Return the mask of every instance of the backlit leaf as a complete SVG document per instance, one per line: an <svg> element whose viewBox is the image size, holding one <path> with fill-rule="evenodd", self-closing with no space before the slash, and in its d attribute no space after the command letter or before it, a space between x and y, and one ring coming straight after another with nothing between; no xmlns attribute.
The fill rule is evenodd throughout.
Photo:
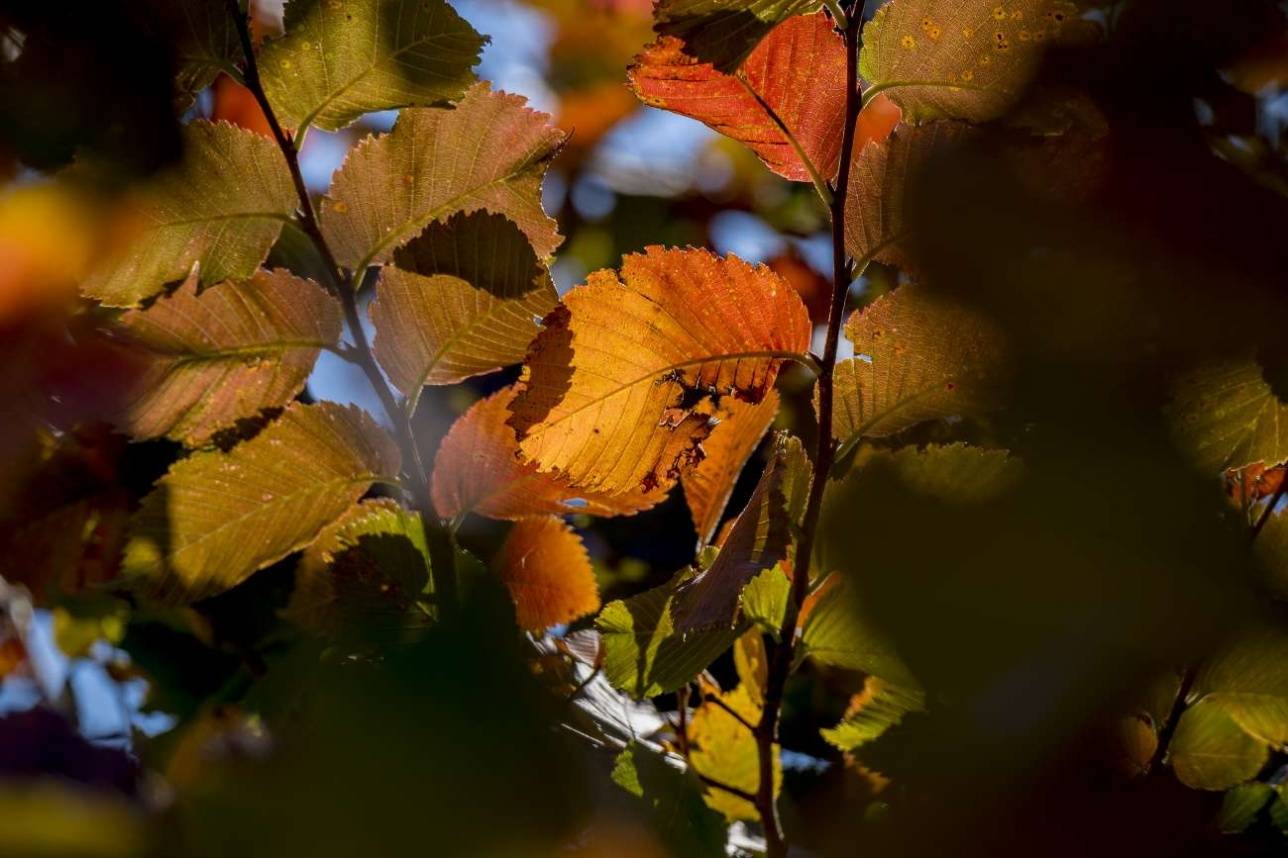
<svg viewBox="0 0 1288 858"><path fill-rule="evenodd" d="M376 330L374 349L381 366L404 395L414 396L423 384L450 384L521 361L538 329L536 321L556 306L558 298L547 272L518 228L502 216L477 213L431 224L424 233L394 255L397 266L383 268L369 312Z"/></svg>
<svg viewBox="0 0 1288 858"><path fill-rule="evenodd" d="M675 630L671 615L671 606L675 587L683 573L670 583L622 600L609 602L595 619L604 643L604 673L613 686L637 698L649 697L671 692L690 681L730 647L742 632L742 628L719 628L682 637Z"/></svg>
<svg viewBox="0 0 1288 858"><path fill-rule="evenodd" d="M924 710L924 694L917 688L892 684L878 677L870 676L865 679L862 691L853 696L842 721L832 728L825 728L820 731L824 739L842 751L851 751L879 737L892 727L898 724L906 714Z"/></svg>
<svg viewBox="0 0 1288 858"><path fill-rule="evenodd" d="M1275 797L1275 788L1265 783L1250 783L1237 786L1227 792L1223 798L1218 824L1222 833L1229 834L1242 832L1252 824L1261 811Z"/></svg>
<svg viewBox="0 0 1288 858"><path fill-rule="evenodd" d="M857 602L853 588L847 584L841 575L833 573L822 586L807 598L802 608L802 653L820 664L861 671L902 687L915 688L920 685L888 642L868 621Z"/></svg>
<svg viewBox="0 0 1288 858"><path fill-rule="evenodd" d="M320 632L336 634L351 626L380 625L397 630L411 625L417 617L411 613L416 598L424 589L429 576L428 556L421 519L389 499L374 499L358 503L321 531L303 554L296 568L295 586L284 616L303 626Z"/></svg>
<svg viewBox="0 0 1288 858"><path fill-rule="evenodd" d="M662 754L652 752L637 742L631 741L616 758L611 775L613 781L646 805L650 821L667 844L673 847L669 854L717 857L725 855L726 829L724 821L702 801L702 785L690 770L669 763Z"/></svg>
<svg viewBox="0 0 1288 858"><path fill-rule="evenodd" d="M236 25L225 0L161 0L153 6L165 19L173 35L173 46L177 68L175 90L180 106L186 107L199 92L209 86L221 72L240 67L244 57Z"/></svg>
<svg viewBox="0 0 1288 858"><path fill-rule="evenodd" d="M916 123L935 118L956 118L978 123L998 117L1017 102L1037 71L1044 49L1078 25L1076 5L1060 0L890 0L864 28L859 73L873 87L884 91L903 109L905 120Z"/></svg>
<svg viewBox="0 0 1288 858"><path fill-rule="evenodd" d="M272 140L228 124L198 120L184 126L185 159L178 167L168 170L142 188L134 201L141 227L139 236L82 284L83 293L110 306L131 306L159 292L166 283L182 280L198 264L202 284L249 277L264 260L282 228L299 204L284 159Z"/></svg>
<svg viewBox="0 0 1288 858"><path fill-rule="evenodd" d="M824 12L812 15L790 18L780 24L755 48L734 74L725 74L685 53L684 44L677 38L664 36L637 56L628 73L633 88L645 103L694 118L751 148L773 172L795 181L811 181L811 175L797 150L798 146L825 181L835 175L839 158L845 111L845 44Z"/></svg>
<svg viewBox="0 0 1288 858"><path fill-rule="evenodd" d="M664 35L677 37L685 43L686 51L702 62L711 63L719 70L728 71L737 67L766 35L778 24L793 16L807 14L820 8L820 0L659 0L654 9L657 31Z"/></svg>
<svg viewBox="0 0 1288 858"><path fill-rule="evenodd" d="M553 625L566 623L597 610L600 604L596 580L584 545L573 529L555 515L520 519L511 530L494 564L496 571L509 590L516 606L516 617L521 628L538 633Z"/></svg>
<svg viewBox="0 0 1288 858"><path fill-rule="evenodd" d="M835 370L833 432L845 450L863 438L888 436L928 420L979 414L996 404L1005 364L1002 334L989 320L966 308L906 284L847 319L846 334L853 343L856 357L840 362Z"/></svg>
<svg viewBox="0 0 1288 858"><path fill-rule="evenodd" d="M762 631L773 635L776 640L779 636L790 595L791 586L789 578L781 564L755 576L742 592L742 612L744 620L755 625Z"/></svg>
<svg viewBox="0 0 1288 858"><path fill-rule="evenodd" d="M309 544L323 527L340 516L378 479L390 479L398 473L399 457L393 441L360 409L328 403L309 405L294 403L258 435L226 452L198 452L174 464L144 499L131 524L131 540L126 553L123 572L157 598L171 602L191 601L226 590L258 570Z"/></svg>
<svg viewBox="0 0 1288 858"><path fill-rule="evenodd" d="M280 270L258 272L246 281L226 281L198 293L196 278L190 278L179 290L144 309L133 310L123 315L115 332L129 349L141 353L148 363L132 386L116 419L122 429L139 439L165 435L193 446L205 443L215 431L232 425L237 419L254 417L263 409L285 405L302 389L321 349L337 343L342 328L339 303L316 284Z"/></svg>
<svg viewBox="0 0 1288 858"><path fill-rule="evenodd" d="M512 410L523 453L542 468L566 474L577 485L596 491L664 493L702 458L699 445L711 433L711 418L719 409L713 398L728 396L755 403L768 395L783 359L808 349L811 328L804 307L795 291L765 267L753 267L733 257L723 259L698 249L668 250L652 247L624 258L620 278L612 271L598 271L564 297L531 347Z"/></svg>
<svg viewBox="0 0 1288 858"><path fill-rule="evenodd" d="M1202 469L1213 473L1257 463L1273 466L1288 460L1288 411L1264 377L1261 367L1254 359L1212 363L1187 374L1177 381L1172 408L1177 441Z"/></svg>
<svg viewBox="0 0 1288 858"><path fill-rule="evenodd" d="M486 41L443 0L289 0L285 10L286 35L265 45L258 60L266 93L280 122L291 129L314 125L330 132L343 128L367 112L410 106L425 106L459 99L475 78L471 71Z"/></svg>
<svg viewBox="0 0 1288 858"><path fill-rule="evenodd" d="M541 210L540 187L545 170L563 141L563 133L549 124L548 116L525 107L524 98L490 90L487 84L477 84L454 109L405 109L391 133L366 140L350 152L322 203L321 227L342 265L357 270L390 260L394 250L423 231L429 224L458 212L470 213L483 210L509 218L527 235L539 257L548 257L560 241L554 222Z"/></svg>
<svg viewBox="0 0 1288 858"><path fill-rule="evenodd" d="M699 773L755 795L759 784L759 758L756 738L748 728L722 707L705 701L693 714L688 730L691 764ZM708 806L723 813L729 821L759 819L756 809L750 802L714 787L707 787L706 798ZM740 686L730 692L722 692L717 695L730 708L751 724L758 723L761 713L744 686ZM775 743L773 747L773 771L775 796L780 791L782 778L779 748Z"/></svg>
<svg viewBox="0 0 1288 858"><path fill-rule="evenodd" d="M436 511L446 518L456 518L470 511L489 518L512 520L534 515L581 513L599 516L631 514L654 505L661 497L645 497L639 493L611 494L583 491L557 475L539 471L536 465L522 458L513 430L506 424L515 392L513 387L508 387L476 403L454 423L443 440L435 459L432 486Z"/></svg>
<svg viewBox="0 0 1288 858"><path fill-rule="evenodd" d="M700 545L709 542L722 516L739 475L777 415L780 399L776 391L771 391L760 403L752 405L732 398L724 400L718 422L702 445L705 456L695 469L681 477L685 498L694 522Z"/></svg>
<svg viewBox="0 0 1288 858"><path fill-rule="evenodd" d="M731 627L736 622L743 589L758 573L770 569L788 558L797 524L789 498L802 499L808 490L810 471L809 460L799 439L786 437L779 440L774 454L755 491L725 539L713 564L679 589L673 610L677 629L683 634L713 626Z"/></svg>
<svg viewBox="0 0 1288 858"><path fill-rule="evenodd" d="M1264 743L1247 735L1222 707L1209 701L1201 701L1183 712L1169 747L1169 760L1178 779L1192 788L1214 790L1226 789L1254 777L1269 757L1269 749Z"/></svg>

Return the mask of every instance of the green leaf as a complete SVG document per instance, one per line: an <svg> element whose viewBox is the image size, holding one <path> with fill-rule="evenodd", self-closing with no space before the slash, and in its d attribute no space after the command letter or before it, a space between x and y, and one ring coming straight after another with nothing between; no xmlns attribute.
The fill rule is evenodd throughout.
<svg viewBox="0 0 1288 858"><path fill-rule="evenodd" d="M816 11L822 7L820 0L659 0L654 9L655 28L660 34L678 37L686 43L686 51L699 60L711 63L720 71L732 72L776 25L790 17Z"/></svg>
<svg viewBox="0 0 1288 858"><path fill-rule="evenodd" d="M1075 4L1058 0L890 0L864 28L859 72L873 90L883 91L902 108L905 120L916 123L935 118L953 118L978 123L999 117L1018 102L1037 71L1046 46L1071 36L1075 28L1082 29Z"/></svg>
<svg viewBox="0 0 1288 858"><path fill-rule="evenodd" d="M153 0L149 10L162 16L172 41L177 69L175 80L176 99L180 108L186 108L200 91L209 86L220 73L239 69L244 60L242 46L235 22L230 15L227 0Z"/></svg>
<svg viewBox="0 0 1288 858"><path fill-rule="evenodd" d="M727 832L726 825L721 816L703 802L701 784L693 772L667 762L662 754L654 753L633 741L616 757L611 775L612 780L642 803L652 828L668 848L668 854L717 857L725 855Z"/></svg>
<svg viewBox="0 0 1288 858"><path fill-rule="evenodd" d="M1185 711L1178 724L1169 749L1169 760L1178 778L1188 786L1198 789L1223 790L1254 777L1269 757L1269 751L1264 743L1247 735L1223 707L1210 701L1201 701Z"/></svg>
<svg viewBox="0 0 1288 858"><path fill-rule="evenodd" d="M162 290L165 284L186 278L196 264L202 284L249 277L258 268L298 204L285 161L272 140L229 124L197 120L184 127L185 157L182 163L146 184L133 200L141 227L138 236L82 284L82 293L114 307L132 306Z"/></svg>
<svg viewBox="0 0 1288 858"><path fill-rule="evenodd" d="M836 365L833 432L841 446L839 454L843 456L863 438L887 436L927 421L980 413L997 404L1005 365L1004 337L995 325L971 310L909 286L902 286L849 318L845 327L857 356Z"/></svg>
<svg viewBox="0 0 1288 858"><path fill-rule="evenodd" d="M834 573L806 602L803 608L803 621L801 654L821 664L861 671L897 685L915 688L920 685L890 644L872 625L861 610L851 588L838 573Z"/></svg>
<svg viewBox="0 0 1288 858"><path fill-rule="evenodd" d="M1288 410L1265 379L1261 367L1255 360L1249 358L1208 364L1181 377L1176 384L1172 406L1177 442L1193 459L1198 467L1213 473L1257 463L1273 466L1288 461Z"/></svg>
<svg viewBox="0 0 1288 858"><path fill-rule="evenodd" d="M613 686L639 699L674 691L695 677L733 644L742 631L742 627L713 629L682 637L675 629L671 615L671 607L677 582L686 572L669 583L629 598L612 602L605 606L595 621L604 639L604 674Z"/></svg>
<svg viewBox="0 0 1288 858"><path fill-rule="evenodd" d="M1275 787L1276 796L1270 805L1269 814L1271 822L1288 835L1288 800L1285 796L1285 786L1281 784Z"/></svg>
<svg viewBox="0 0 1288 858"><path fill-rule="evenodd" d="M546 168L561 146L565 135L549 123L549 116L525 107L524 98L490 90L486 83L475 85L454 109L404 109L391 133L361 142L350 154L334 179L329 196L322 201L321 226L340 263L356 271L390 260L394 250L420 233L430 224L458 212L470 213L483 210L508 217L526 234L540 258L548 257L560 242L555 223L541 210L540 187Z"/></svg>
<svg viewBox="0 0 1288 858"><path fill-rule="evenodd" d="M388 480L398 473L399 455L391 439L360 409L328 403L309 405L293 403L258 435L226 452L198 452L176 463L145 498L132 521L131 536L124 563L124 573L156 598L171 602L195 601L233 587L252 573L309 544L324 526L343 514L376 480Z"/></svg>
<svg viewBox="0 0 1288 858"><path fill-rule="evenodd" d="M258 272L246 281L226 281L198 293L196 278L191 278L171 296L162 298L147 308L128 312L110 332L120 338L128 349L139 353L147 363L125 398L115 422L124 430L139 440L165 435L191 446L205 444L215 432L266 409L284 405L300 392L322 348L336 344L342 329L339 303L316 284L279 270Z"/></svg>
<svg viewBox="0 0 1288 858"><path fill-rule="evenodd" d="M363 500L325 527L303 554L296 569L296 584L284 615L296 623L319 632L335 634L353 630L397 631L424 623L428 615L416 611L415 603L429 581L428 553L420 517L388 499Z"/></svg>
<svg viewBox="0 0 1288 858"><path fill-rule="evenodd" d="M743 618L778 640L790 595L791 584L781 565L761 572L753 578L742 591L742 612Z"/></svg>
<svg viewBox="0 0 1288 858"><path fill-rule="evenodd" d="M743 589L758 573L772 568L789 556L793 540L793 530L804 505L810 482L810 462L799 439L781 434L776 440L773 456L748 503L733 525L713 564L678 588L672 610L677 630L682 634L713 627L735 626Z"/></svg>
<svg viewBox="0 0 1288 858"><path fill-rule="evenodd" d="M472 70L486 41L443 0L290 0L285 11L286 35L265 45L258 62L266 93L281 124L292 129L313 125L331 132L343 128L367 112L410 106L424 106L457 100L474 80Z"/></svg>
<svg viewBox="0 0 1288 858"><path fill-rule="evenodd" d="M878 678L869 676L866 680L862 691L853 697L843 720L834 727L821 729L820 733L825 740L842 751L851 751L866 743L879 737L892 727L898 724L907 713L924 711L924 694L919 688L892 684Z"/></svg>
<svg viewBox="0 0 1288 858"><path fill-rule="evenodd" d="M370 312L376 331L374 346L377 359L395 385L404 393L414 397L424 384L450 384L523 361L528 345L539 329L537 322L555 307L559 300L548 273L517 226L502 216L478 212L431 224L425 232L395 254L395 267L386 267L382 271Z"/></svg>
<svg viewBox="0 0 1288 858"><path fill-rule="evenodd" d="M1221 832L1227 834L1236 834L1245 830L1253 823L1260 812L1275 795L1275 788L1265 783L1250 783L1237 786L1225 793L1218 821Z"/></svg>

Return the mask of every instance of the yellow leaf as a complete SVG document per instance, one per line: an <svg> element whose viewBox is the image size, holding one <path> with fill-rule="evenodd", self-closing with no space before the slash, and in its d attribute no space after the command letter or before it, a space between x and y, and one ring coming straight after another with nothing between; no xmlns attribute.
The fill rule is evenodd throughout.
<svg viewBox="0 0 1288 858"><path fill-rule="evenodd" d="M762 402L755 405L727 398L718 417L719 421L703 444L705 457L694 470L681 478L684 494L701 544L708 544L722 516L739 475L777 415L780 399L776 391L771 391Z"/></svg>
<svg viewBox="0 0 1288 858"><path fill-rule="evenodd" d="M759 758L756 740L750 729L721 706L708 701L696 709L689 726L690 763L699 773L727 785L755 795L759 786ZM759 818L755 808L750 802L714 787L707 787L706 804L732 820L755 820ZM755 704L744 685L731 691L717 694L721 701L750 724L756 724L761 716L760 707ZM778 745L773 745L773 775L775 796L781 788L781 768Z"/></svg>

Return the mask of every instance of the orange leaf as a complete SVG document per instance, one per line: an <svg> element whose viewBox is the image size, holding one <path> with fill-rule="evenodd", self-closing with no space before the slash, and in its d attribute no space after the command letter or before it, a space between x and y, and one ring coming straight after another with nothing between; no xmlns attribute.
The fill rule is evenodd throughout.
<svg viewBox="0 0 1288 858"><path fill-rule="evenodd" d="M553 625L566 623L597 610L600 604L594 573L583 543L570 526L555 515L521 519L515 524L494 563L494 568L509 590L516 606L517 622L526 630L539 632Z"/></svg>
<svg viewBox="0 0 1288 858"><path fill-rule="evenodd" d="M536 465L522 459L513 431L506 423L516 391L514 387L507 387L476 403L455 422L443 440L436 457L433 475L433 493L436 510L441 515L452 519L469 511L493 519L514 520L534 515L580 513L599 516L631 514L653 506L661 496L645 497L639 493L610 495L580 490L553 474L539 472Z"/></svg>
<svg viewBox="0 0 1288 858"><path fill-rule="evenodd" d="M735 400L727 400L728 410L719 415L720 421L703 444L705 457L696 469L682 478L685 499L691 512L700 543L708 544L728 502L738 476L777 415L780 400L776 391L771 391L760 404L753 405Z"/></svg>
<svg viewBox="0 0 1288 858"><path fill-rule="evenodd" d="M627 72L633 88L645 103L694 118L751 148L773 172L795 181L811 181L811 176L792 142L774 117L780 120L824 180L833 176L837 170L845 109L845 50L843 40L834 30L829 18L821 11L815 15L792 17L777 26L749 55L735 74L725 74L685 53L685 42L673 36L664 36L646 48Z"/></svg>
<svg viewBox="0 0 1288 858"><path fill-rule="evenodd" d="M225 75L221 75L212 86L213 104L210 120L215 121L223 120L260 135L272 138L272 130L262 109L249 89Z"/></svg>
<svg viewBox="0 0 1288 858"><path fill-rule="evenodd" d="M624 259L620 278L612 271L598 271L565 296L563 304L547 317L544 328L530 348L510 422L518 433L522 453L544 470L558 471L583 489L617 493L663 494L702 458L701 442L712 432L711 420L726 395L757 404L769 393L783 360L808 350L812 328L797 293L769 269L697 249L671 250L653 247Z"/></svg>

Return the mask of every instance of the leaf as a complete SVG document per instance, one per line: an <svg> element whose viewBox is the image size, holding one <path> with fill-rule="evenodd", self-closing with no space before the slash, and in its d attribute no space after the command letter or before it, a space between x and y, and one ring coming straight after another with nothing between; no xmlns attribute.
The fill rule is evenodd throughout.
<svg viewBox="0 0 1288 858"><path fill-rule="evenodd" d="M553 625L564 624L597 610L600 602L595 576L585 546L572 528L555 515L521 519L513 526L493 565L515 602L517 620L521 628L538 633Z"/></svg>
<svg viewBox="0 0 1288 858"><path fill-rule="evenodd" d="M881 736L889 729L899 723L907 713L924 711L924 694L919 688L896 685L874 676L870 676L865 679L862 691L852 697L843 719L835 727L822 729L820 733L825 740L842 751L851 751Z"/></svg>
<svg viewBox="0 0 1288 858"><path fill-rule="evenodd" d="M596 626L602 634L605 654L603 668L605 675L612 685L638 699L672 692L691 680L728 649L742 632L742 628L720 629L694 633L683 638L675 632L671 616L671 604L676 585L682 574L667 584L625 599L608 603L596 619Z"/></svg>
<svg viewBox="0 0 1288 858"><path fill-rule="evenodd" d="M1288 745L1288 638L1280 630L1268 627L1250 629L1225 650L1207 661L1197 673L1194 683L1194 692L1202 700L1220 707L1248 734L1266 744Z"/></svg>
<svg viewBox="0 0 1288 858"><path fill-rule="evenodd" d="M1196 789L1223 790L1254 777L1269 757L1269 750L1265 744L1247 735L1221 706L1208 701L1201 701L1186 710L1178 723L1169 748L1169 760L1178 779L1188 786Z"/></svg>
<svg viewBox="0 0 1288 858"><path fill-rule="evenodd" d="M293 403L258 435L227 452L199 452L174 464L144 499L133 519L123 572L160 601L189 602L229 589L256 571L309 544L325 525L342 515L376 480L391 479L399 470L399 456L391 439L360 409L328 403L309 405Z"/></svg>
<svg viewBox="0 0 1288 858"><path fill-rule="evenodd" d="M237 420L256 416L261 410L285 405L301 391L321 349L337 343L342 328L340 304L316 284L280 270L257 272L247 281L226 281L198 293L196 277L190 277L180 289L146 308L125 313L111 332L129 349L144 356L147 364L126 395L115 420L122 429L140 440L165 435L193 447L207 442L215 431L234 425Z"/></svg>
<svg viewBox="0 0 1288 858"><path fill-rule="evenodd" d="M1236 834L1242 832L1252 825L1263 808L1265 808L1275 796L1275 788L1265 783L1250 783L1237 786L1229 790L1224 796L1218 823L1221 832L1225 834Z"/></svg>
<svg viewBox="0 0 1288 858"><path fill-rule="evenodd" d="M694 711L688 730L691 766L701 774L755 795L759 784L759 758L756 738L748 728L722 707L708 701ZM706 805L724 814L729 821L760 819L751 802L714 787L707 787ZM731 691L716 694L725 704L749 723L756 724L762 714L743 685ZM781 789L782 776L779 747L776 743L773 747L773 773L775 798Z"/></svg>
<svg viewBox="0 0 1288 858"><path fill-rule="evenodd" d="M175 81L176 100L181 108L186 108L200 92L214 82L220 73L239 68L244 60L239 34L225 0L159 0L149 7L149 12L161 14L169 26L177 69Z"/></svg>
<svg viewBox="0 0 1288 858"><path fill-rule="evenodd" d="M716 530L739 476L777 415L781 399L776 391L772 391L759 403L754 405L730 398L721 403L724 409L718 416L719 421L702 445L704 457L695 469L681 477L686 502L692 516L700 545L707 544Z"/></svg>
<svg viewBox="0 0 1288 858"><path fill-rule="evenodd" d="M424 233L394 254L397 267L383 268L369 312L376 330L374 351L383 369L403 393L414 397L424 384L449 384L520 362L538 329L536 321L554 308L559 300L548 274L517 227L502 216L478 213L431 224Z"/></svg>
<svg viewBox="0 0 1288 858"><path fill-rule="evenodd" d="M669 763L664 755L652 752L635 741L631 741L615 759L611 777L613 781L642 802L648 811L648 819L669 848L668 854L716 858L724 857L727 834L724 821L703 802L701 784L691 771Z"/></svg>
<svg viewBox="0 0 1288 858"><path fill-rule="evenodd" d="M320 633L338 635L354 627L385 627L396 631L426 622L426 615L414 613L414 603L429 581L428 553L421 519L389 499L376 499L359 502L326 527L306 549L296 567L295 586L284 615L293 622Z"/></svg>
<svg viewBox="0 0 1288 858"><path fill-rule="evenodd" d="M454 109L404 109L391 133L366 140L353 149L334 178L329 195L321 201L321 228L341 264L355 271L390 260L394 250L423 231L430 224L458 212L470 213L482 210L507 217L526 234L540 258L548 257L560 242L555 223L541 210L540 187L546 168L564 140L562 132L550 125L548 116L525 107L524 98L490 90L486 83L474 86Z"/></svg>
<svg viewBox="0 0 1288 858"><path fill-rule="evenodd" d="M285 14L286 34L264 46L258 62L266 93L280 122L288 128L303 128L312 125L328 131L340 130L368 112L411 106L424 106L458 100L475 78L471 70L477 64L485 40L443 0L289 0Z"/></svg>
<svg viewBox="0 0 1288 858"><path fill-rule="evenodd" d="M202 284L249 277L264 260L283 226L299 205L284 159L272 140L228 124L195 120L184 127L185 159L180 165L159 175L138 192L134 201L142 228L138 236L82 284L82 293L112 307L132 306L160 291L165 284L184 279L197 264Z"/></svg>
<svg viewBox="0 0 1288 858"><path fill-rule="evenodd" d="M788 558L810 480L810 463L798 438L786 436L778 438L773 456L756 489L730 531L712 565L678 589L673 611L677 630L682 634L714 626L730 627L736 623L743 588L759 573L772 568Z"/></svg>
<svg viewBox="0 0 1288 858"><path fill-rule="evenodd" d="M736 73L725 74L685 53L683 41L666 35L644 49L627 72L632 88L645 104L691 117L751 148L774 173L797 182L813 180L801 152L824 182L837 173L845 113L846 68L844 42L823 11L813 15L790 18L777 25L743 62Z"/></svg>
<svg viewBox="0 0 1288 858"><path fill-rule="evenodd" d="M1273 466L1288 462L1288 411L1265 378L1260 365L1252 358L1211 363L1185 374L1177 381L1171 410L1178 444L1193 460L1198 467L1213 473L1256 463Z"/></svg>
<svg viewBox="0 0 1288 858"><path fill-rule="evenodd" d="M980 123L999 117L1018 101L1037 72L1046 45L1064 39L1076 26L1077 7L1072 3L1055 0L892 0L881 7L864 28L859 73L873 89L883 91L902 108L906 121L917 123L936 118L951 118Z"/></svg>
<svg viewBox="0 0 1288 858"><path fill-rule="evenodd" d="M701 459L700 444L711 432L712 398L730 396L757 404L769 393L784 358L807 351L811 329L804 306L794 291L770 270L696 249L670 250L652 247L623 259L620 279L613 271L594 272L585 284L570 290L529 349L510 425L516 429L523 453L543 470L556 471L587 490L662 495Z"/></svg>
<svg viewBox="0 0 1288 858"><path fill-rule="evenodd" d="M743 590L741 606L743 618L778 640L782 626L791 589L789 578L781 564L757 574Z"/></svg>
<svg viewBox="0 0 1288 858"><path fill-rule="evenodd" d="M855 154L849 176L846 203L845 236L847 251L862 264L873 260L906 268L914 267L902 248L910 235L904 206L908 200L918 198L921 172L937 158L972 133L963 123L937 122L919 126L900 124L890 129L884 96L878 96L860 114L860 127L871 116L868 131L873 136L866 142L856 139Z"/></svg>
<svg viewBox="0 0 1288 858"><path fill-rule="evenodd" d="M513 430L506 424L516 389L507 387L476 403L454 423L442 442L435 459L432 481L433 498L437 512L446 518L458 518L469 512L495 519L514 520L533 515L579 513L597 516L629 515L652 506L661 498L632 494L609 494L584 491L556 475L539 471L536 465L522 458Z"/></svg>
<svg viewBox="0 0 1288 858"><path fill-rule="evenodd" d="M853 343L856 357L840 362L835 370L833 432L845 454L862 438L889 436L925 421L979 414L996 405L1006 363L1002 332L990 320L964 307L906 285L884 295L863 311L852 314L846 324L846 334Z"/></svg>
<svg viewBox="0 0 1288 858"><path fill-rule="evenodd" d="M862 613L852 588L840 574L833 573L804 603L800 617L802 654L821 664L864 672L899 686L917 688L919 684L889 643Z"/></svg>
<svg viewBox="0 0 1288 858"><path fill-rule="evenodd" d="M763 708L764 698L768 677L768 657L761 632L753 627L739 637L733 646L733 657L736 674L755 706Z"/></svg>
<svg viewBox="0 0 1288 858"><path fill-rule="evenodd" d="M730 71L738 66L776 25L794 16L810 13L820 8L819 0L659 0L654 9L657 31L667 36L677 37L685 43L686 51L701 61L711 63L720 71Z"/></svg>

